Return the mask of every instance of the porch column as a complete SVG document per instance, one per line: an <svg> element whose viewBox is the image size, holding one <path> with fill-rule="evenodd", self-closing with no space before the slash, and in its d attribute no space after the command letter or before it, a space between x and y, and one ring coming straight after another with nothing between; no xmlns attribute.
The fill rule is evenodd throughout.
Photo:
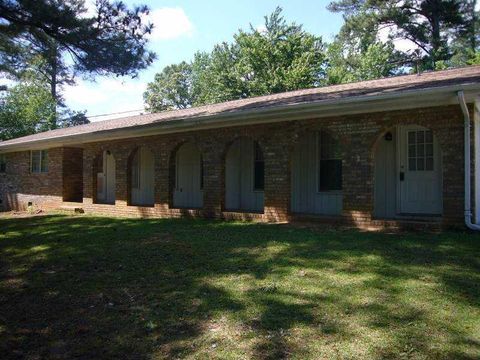
<svg viewBox="0 0 480 360"><path fill-rule="evenodd" d="M83 150L83 204L89 205L93 204L94 196L94 192L95 190L93 184L94 180L93 175L94 177L94 163L96 159L97 154L96 150L88 147Z"/></svg>
<svg viewBox="0 0 480 360"><path fill-rule="evenodd" d="M114 148L113 145L111 150L114 156L115 160L115 172L116 176L115 195L115 205L120 206L127 206L128 179L127 174L128 163L128 159L131 149L129 148Z"/></svg>
<svg viewBox="0 0 480 360"><path fill-rule="evenodd" d="M291 194L290 179L290 170L289 151L290 147L288 141L288 136L283 136L277 135L271 137L262 144L264 149L265 173L264 204L264 212L265 216L268 221L287 221L289 212Z"/></svg>
<svg viewBox="0 0 480 360"><path fill-rule="evenodd" d="M204 205L203 208L205 216L210 217L217 217L221 215L224 195L224 163L222 155L222 151L224 148L224 143L217 139L207 144L202 147L204 179L204 185L203 190L204 196L203 201Z"/></svg>
<svg viewBox="0 0 480 360"><path fill-rule="evenodd" d="M342 164L343 182L342 188L343 198L343 208L342 215L349 221L356 225L360 225L371 220L371 216L373 209L373 160L371 154L371 147L372 141L369 137L358 134L348 134L343 140L343 160Z"/></svg>
<svg viewBox="0 0 480 360"><path fill-rule="evenodd" d="M155 143L155 153L154 151L155 159L155 208L157 209L164 215L168 214L169 204L169 187L170 175L169 162L170 152L165 141L159 141Z"/></svg>

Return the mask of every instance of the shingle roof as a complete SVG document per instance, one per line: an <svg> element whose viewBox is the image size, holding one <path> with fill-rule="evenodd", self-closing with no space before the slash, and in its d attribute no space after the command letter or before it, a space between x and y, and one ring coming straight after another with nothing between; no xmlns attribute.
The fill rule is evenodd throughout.
<svg viewBox="0 0 480 360"><path fill-rule="evenodd" d="M379 95L409 91L480 83L480 66L471 66L462 68L408 75L337 85L293 91L265 96L255 97L180 110L176 110L114 119L68 128L58 129L10 140L0 143L0 148L4 146L27 143L53 138L90 134L112 130L125 129L132 127L160 124L178 119L201 119L223 114L239 115L253 110L274 109L280 106L290 105L292 106L310 103L318 103L358 97L374 97Z"/></svg>

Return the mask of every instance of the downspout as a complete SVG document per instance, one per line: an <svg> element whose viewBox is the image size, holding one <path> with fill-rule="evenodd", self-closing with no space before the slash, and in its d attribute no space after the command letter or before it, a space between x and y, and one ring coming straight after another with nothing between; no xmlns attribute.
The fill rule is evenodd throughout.
<svg viewBox="0 0 480 360"><path fill-rule="evenodd" d="M472 223L471 196L471 148L470 131L471 127L470 116L466 103L463 91L458 91L458 100L464 116L464 157L465 161L464 165L465 169L465 181L464 188L465 186L464 217L466 226L471 230L480 231L480 225ZM475 185L475 191L479 191L480 189L476 189ZM477 207L480 205L476 203Z"/></svg>

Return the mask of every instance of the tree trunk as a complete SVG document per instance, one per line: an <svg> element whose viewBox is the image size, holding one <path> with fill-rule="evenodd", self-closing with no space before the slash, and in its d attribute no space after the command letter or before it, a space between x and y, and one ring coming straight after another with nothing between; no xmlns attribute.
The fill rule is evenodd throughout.
<svg viewBox="0 0 480 360"><path fill-rule="evenodd" d="M438 8L435 4L432 9L431 17L432 35L432 45L431 56L433 69L435 69L437 60L438 60L440 47L441 47L440 30L440 20Z"/></svg>
<svg viewBox="0 0 480 360"><path fill-rule="evenodd" d="M57 89L57 82L58 60L58 51L57 44L53 41L51 45L50 58L50 88L51 94L54 100L56 105L56 109L58 108ZM57 128L57 112L55 112L55 118L51 126L53 128Z"/></svg>
<svg viewBox="0 0 480 360"><path fill-rule="evenodd" d="M476 32L477 18L477 14L475 10L477 2L477 0L473 0L471 5L471 9L472 15L471 21L470 40L470 45L473 52L474 53L475 53L477 49L476 40L477 35Z"/></svg>

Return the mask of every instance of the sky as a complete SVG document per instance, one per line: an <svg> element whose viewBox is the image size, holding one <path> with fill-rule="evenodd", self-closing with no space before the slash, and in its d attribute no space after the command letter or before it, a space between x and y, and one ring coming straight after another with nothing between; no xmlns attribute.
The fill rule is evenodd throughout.
<svg viewBox="0 0 480 360"><path fill-rule="evenodd" d="M331 0L202 0L167 1L165 0L123 1L131 6L145 3L150 9L149 21L155 25L148 47L157 54L157 60L147 69L142 71L137 79L126 77L97 77L94 82L78 78L76 86L65 87L64 94L67 105L73 110L86 110L91 121L97 121L115 117L137 114L143 111L143 94L148 82L153 81L154 75L170 64L191 60L196 51L210 51L216 43L233 40L233 35L240 29L248 29L251 23L256 29L264 23L263 17L273 12L277 6L282 7L284 16L287 21L303 25L305 30L323 37L324 41L330 41L340 28L343 22L340 14L332 14L325 8ZM96 115L120 113L115 115L101 116Z"/></svg>

